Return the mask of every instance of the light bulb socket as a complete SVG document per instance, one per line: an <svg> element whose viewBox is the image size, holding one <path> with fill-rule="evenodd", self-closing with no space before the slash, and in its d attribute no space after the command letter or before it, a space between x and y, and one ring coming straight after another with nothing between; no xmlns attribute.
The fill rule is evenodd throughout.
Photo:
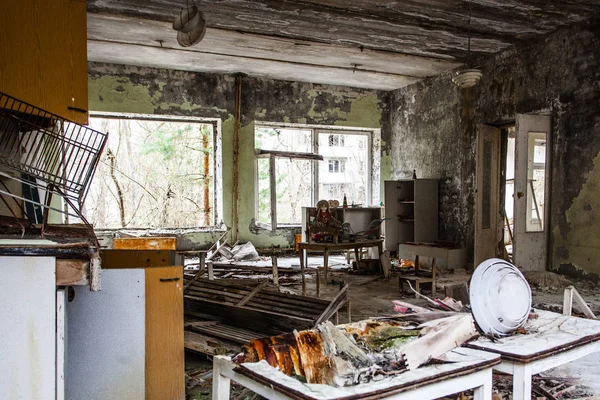
<svg viewBox="0 0 600 400"><path fill-rule="evenodd" d="M476 85L480 80L482 76L482 72L478 69L466 69L461 71L460 71L452 78L452 82L456 84L459 88L463 89L472 87Z"/></svg>

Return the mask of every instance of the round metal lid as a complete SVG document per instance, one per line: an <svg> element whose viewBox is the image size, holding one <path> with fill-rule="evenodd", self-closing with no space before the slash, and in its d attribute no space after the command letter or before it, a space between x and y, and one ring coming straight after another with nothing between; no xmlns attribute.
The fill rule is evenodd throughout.
<svg viewBox="0 0 600 400"><path fill-rule="evenodd" d="M522 326L527 320L531 307L531 290L526 280L520 271L513 264L500 259L494 258L482 262L476 269L471 279L470 292L470 299L473 315L477 324L483 332L496 336L505 336Z"/></svg>

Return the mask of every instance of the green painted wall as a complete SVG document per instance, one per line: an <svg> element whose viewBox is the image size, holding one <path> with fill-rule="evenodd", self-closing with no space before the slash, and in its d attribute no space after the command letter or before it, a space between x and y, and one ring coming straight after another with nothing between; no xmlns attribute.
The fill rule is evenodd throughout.
<svg viewBox="0 0 600 400"><path fill-rule="evenodd" d="M565 215L567 225L564 230L565 234L561 234L559 226L555 226L553 233L555 240L553 258L558 261L558 265L568 263L578 269L591 273L600 273L599 263L600 257L600 198L599 194L600 186L600 152L593 158L593 168L587 173L587 177L578 194L573 200Z"/></svg>
<svg viewBox="0 0 600 400"><path fill-rule="evenodd" d="M388 137L389 117L387 102L387 93L360 89L244 77L242 81L241 127L239 161L239 238L241 242L250 241L257 247L281 246L286 247L293 244L294 230L284 229L274 232L258 229L254 224L254 121L310 124L381 129L383 139ZM222 119L223 221L230 228L233 218L232 201L234 154L233 150L235 103L235 77L227 75L205 74L117 65L89 63L89 105L91 111L152 114L163 114L215 118ZM196 248L211 244L215 234L197 232L183 234L178 242L182 249ZM390 178L390 162L388 154L382 164L386 170L381 180Z"/></svg>

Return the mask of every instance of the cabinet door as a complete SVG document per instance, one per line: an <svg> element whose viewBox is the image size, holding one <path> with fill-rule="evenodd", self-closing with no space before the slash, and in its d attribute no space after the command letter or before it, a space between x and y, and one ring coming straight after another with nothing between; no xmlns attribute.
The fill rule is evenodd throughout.
<svg viewBox="0 0 600 400"><path fill-rule="evenodd" d="M0 257L0 399L40 399L54 398L55 388L55 359L56 329L55 312L56 308L55 261L54 257Z"/></svg>
<svg viewBox="0 0 600 400"><path fill-rule="evenodd" d="M67 109L67 118L81 124L88 124L88 84L87 61L87 33L86 0L69 0L69 20L68 24L70 28L69 44L70 52L70 64L66 82L69 86L68 98L66 99Z"/></svg>
<svg viewBox="0 0 600 400"><path fill-rule="evenodd" d="M0 91L65 118L74 120L81 123L87 123L87 85L86 10L84 1L76 0L50 0L44 1L23 0L19 1L4 1L0 15ZM84 111L73 111L76 107Z"/></svg>
<svg viewBox="0 0 600 400"><path fill-rule="evenodd" d="M178 266L170 267L154 267L146 269L146 400L185 399L184 358L183 301L183 267Z"/></svg>

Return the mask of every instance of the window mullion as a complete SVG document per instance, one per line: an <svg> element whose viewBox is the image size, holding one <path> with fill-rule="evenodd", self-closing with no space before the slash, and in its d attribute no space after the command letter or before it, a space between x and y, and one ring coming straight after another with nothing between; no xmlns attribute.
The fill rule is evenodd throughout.
<svg viewBox="0 0 600 400"><path fill-rule="evenodd" d="M270 189L271 217L271 229L274 231L277 227L277 215L276 204L277 200L276 185L276 178L275 159L275 155L270 155L269 160L269 167Z"/></svg>
<svg viewBox="0 0 600 400"><path fill-rule="evenodd" d="M312 165L312 198L313 204L317 203L319 196L319 166L318 161L314 161ZM319 131L313 128L313 151L315 154L319 154Z"/></svg>

